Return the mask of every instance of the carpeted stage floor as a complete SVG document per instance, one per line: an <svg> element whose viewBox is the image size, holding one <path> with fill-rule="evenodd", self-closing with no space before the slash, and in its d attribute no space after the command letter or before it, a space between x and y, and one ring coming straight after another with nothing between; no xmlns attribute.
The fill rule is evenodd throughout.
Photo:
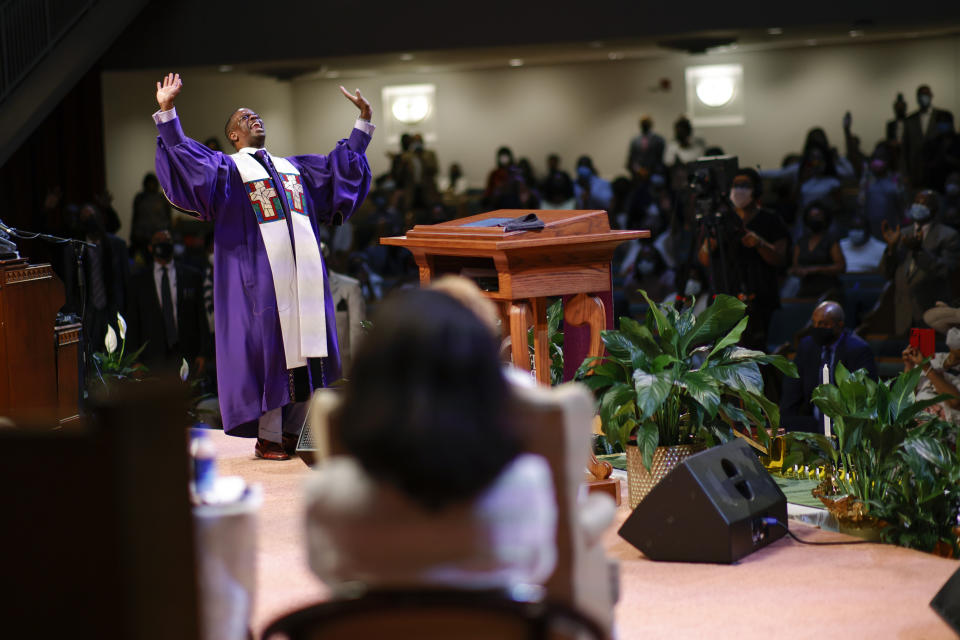
<svg viewBox="0 0 960 640"><path fill-rule="evenodd" d="M621 597L615 611L617 639L684 638L735 638L739 640L772 638L912 638L932 639L957 637L927 604L958 566L957 562L887 545L830 546L813 548L785 538L731 566L651 562L615 534L629 510L624 505L604 541L609 555L619 559L621 572ZM218 431L212 433L218 453L219 472L223 475L239 475L264 487L264 501L259 520L257 592L253 626L256 635L276 616L324 598L328 590L310 571L306 563L301 487L309 469L299 460L268 462L253 457L253 440L228 437ZM791 521L791 530L801 538L819 541L853 539Z"/></svg>

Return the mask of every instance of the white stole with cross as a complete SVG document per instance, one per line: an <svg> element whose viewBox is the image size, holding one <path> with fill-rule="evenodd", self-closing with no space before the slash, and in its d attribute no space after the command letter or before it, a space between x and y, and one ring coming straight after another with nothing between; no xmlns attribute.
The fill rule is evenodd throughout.
<svg viewBox="0 0 960 640"><path fill-rule="evenodd" d="M323 282L324 272L319 247L311 225L300 172L287 159L269 156L283 184L275 186L266 169L247 150L231 155L239 171L264 243L272 275L285 354L287 369L307 365L307 358L328 356ZM291 244L281 197L286 203L290 216L296 254Z"/></svg>

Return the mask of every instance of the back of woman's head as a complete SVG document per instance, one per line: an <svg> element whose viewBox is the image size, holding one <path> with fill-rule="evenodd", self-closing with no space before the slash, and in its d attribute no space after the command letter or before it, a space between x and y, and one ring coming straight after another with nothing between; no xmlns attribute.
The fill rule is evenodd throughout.
<svg viewBox="0 0 960 640"><path fill-rule="evenodd" d="M372 331L366 336L356 356L338 422L340 440L374 478L395 486L425 507L433 509L472 498L488 485L520 450L507 415L507 389L498 357L496 341L490 329L471 311L446 294L428 290L416 290L403 293L383 303L374 318Z"/></svg>

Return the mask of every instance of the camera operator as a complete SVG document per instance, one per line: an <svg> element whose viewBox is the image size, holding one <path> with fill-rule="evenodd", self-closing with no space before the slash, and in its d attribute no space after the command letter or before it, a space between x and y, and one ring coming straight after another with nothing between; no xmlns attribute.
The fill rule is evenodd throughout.
<svg viewBox="0 0 960 640"><path fill-rule="evenodd" d="M712 275L716 281L718 269L725 269L729 276L728 294L735 295L748 304L749 322L740 342L744 346L765 351L768 325L773 311L779 307L778 272L787 262L789 232L776 213L760 207L761 181L759 174L752 168L742 168L735 173L729 196L738 220L729 226L723 254L716 238L705 238L700 247L699 262L709 268L713 264Z"/></svg>

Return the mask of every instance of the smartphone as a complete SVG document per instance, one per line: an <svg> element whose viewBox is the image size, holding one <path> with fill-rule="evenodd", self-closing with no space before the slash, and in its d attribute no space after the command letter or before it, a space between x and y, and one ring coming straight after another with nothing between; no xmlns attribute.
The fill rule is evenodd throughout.
<svg viewBox="0 0 960 640"><path fill-rule="evenodd" d="M910 346L915 348L920 352L923 357L930 357L934 355L935 351L935 336L934 329L930 329L912 328L910 334Z"/></svg>

